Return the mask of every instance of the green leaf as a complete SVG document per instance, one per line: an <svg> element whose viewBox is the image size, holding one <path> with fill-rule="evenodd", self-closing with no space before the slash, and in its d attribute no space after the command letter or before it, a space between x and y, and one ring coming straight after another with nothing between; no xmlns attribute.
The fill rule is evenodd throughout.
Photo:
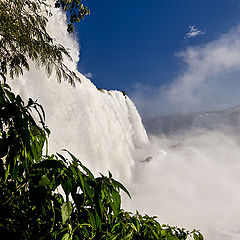
<svg viewBox="0 0 240 240"><path fill-rule="evenodd" d="M134 231L138 232L137 228L136 227L133 223L130 223L130 225L132 228L133 230L134 228Z"/></svg>
<svg viewBox="0 0 240 240"><path fill-rule="evenodd" d="M88 211L88 212L90 223L95 230L96 228L96 223L94 215L92 212Z"/></svg>
<svg viewBox="0 0 240 240"><path fill-rule="evenodd" d="M141 231L140 230L140 226L139 222L137 218L135 218L133 219L135 224L134 224L137 229L137 232Z"/></svg>
<svg viewBox="0 0 240 240"><path fill-rule="evenodd" d="M64 236L62 238L62 240L72 240L72 236L68 233L64 234Z"/></svg>
<svg viewBox="0 0 240 240"><path fill-rule="evenodd" d="M39 182L39 186L47 186L51 183L47 176L45 175L43 175L40 180Z"/></svg>
<svg viewBox="0 0 240 240"><path fill-rule="evenodd" d="M94 179L94 177L90 170L86 167L72 154L67 150L66 149L62 149L65 151L70 155L73 160L78 162L78 163L82 168L89 176L91 179Z"/></svg>
<svg viewBox="0 0 240 240"><path fill-rule="evenodd" d="M97 212L95 212L96 228L97 227L98 228L101 224L102 223L100 218Z"/></svg>
<svg viewBox="0 0 240 240"><path fill-rule="evenodd" d="M5 183L7 180L10 169L10 164L8 164L5 171Z"/></svg>
<svg viewBox="0 0 240 240"><path fill-rule="evenodd" d="M121 199L119 193L114 190L112 192L112 199L113 199L111 203L110 202L110 206L111 206L114 213L114 214L116 218L118 214L120 209Z"/></svg>
<svg viewBox="0 0 240 240"><path fill-rule="evenodd" d="M119 182L115 180L113 180L114 184L115 185L124 191L129 197L131 200L131 196L127 189Z"/></svg>
<svg viewBox="0 0 240 240"><path fill-rule="evenodd" d="M166 236L166 231L165 230L161 230L161 236Z"/></svg>
<svg viewBox="0 0 240 240"><path fill-rule="evenodd" d="M70 168L74 177L74 180L77 181L78 177L77 172L74 166L71 165Z"/></svg>
<svg viewBox="0 0 240 240"><path fill-rule="evenodd" d="M199 232L199 240L204 240L204 239L203 235Z"/></svg>
<svg viewBox="0 0 240 240"><path fill-rule="evenodd" d="M199 232L195 233L196 232L193 232L193 236L194 240L204 240L204 239L203 235Z"/></svg>
<svg viewBox="0 0 240 240"><path fill-rule="evenodd" d="M64 202L61 208L62 220L63 225L70 217L72 212L72 203L69 201L65 202Z"/></svg>
<svg viewBox="0 0 240 240"><path fill-rule="evenodd" d="M85 181L84 180L84 185L86 192L90 198L92 201L92 199L94 195L94 191L90 188L89 184Z"/></svg>
<svg viewBox="0 0 240 240"><path fill-rule="evenodd" d="M13 168L12 172L12 176L14 180L16 180L18 176L18 170L19 172L18 165L15 165Z"/></svg>
<svg viewBox="0 0 240 240"><path fill-rule="evenodd" d="M67 197L68 197L68 196L72 190L72 183L70 179L68 178L63 180L66 180L62 182L62 187Z"/></svg>
<svg viewBox="0 0 240 240"><path fill-rule="evenodd" d="M15 97L14 93L11 92L7 90L5 90L5 92L7 96L12 103L13 101L14 103Z"/></svg>

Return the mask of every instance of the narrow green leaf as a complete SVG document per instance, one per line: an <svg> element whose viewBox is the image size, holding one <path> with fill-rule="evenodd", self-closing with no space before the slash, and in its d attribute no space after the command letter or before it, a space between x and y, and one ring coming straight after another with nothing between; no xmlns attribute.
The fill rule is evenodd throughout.
<svg viewBox="0 0 240 240"><path fill-rule="evenodd" d="M125 192L129 197L131 200L131 196L127 189L119 182L115 180L113 180L114 184Z"/></svg>
<svg viewBox="0 0 240 240"><path fill-rule="evenodd" d="M199 240L198 235L195 233L193 233L193 236L194 240Z"/></svg>
<svg viewBox="0 0 240 240"><path fill-rule="evenodd" d="M95 212L95 217L96 225L97 229L100 225L101 226L102 223L100 218L97 212Z"/></svg>
<svg viewBox="0 0 240 240"><path fill-rule="evenodd" d="M72 154L67 150L66 149L62 149L65 151L71 156L73 160L78 162L81 167L89 176L89 177L93 179L94 177L90 170L86 167Z"/></svg>
<svg viewBox="0 0 240 240"><path fill-rule="evenodd" d="M62 183L62 186L64 191L67 197L69 195L72 190L72 184L71 179L67 178L66 180L66 177Z"/></svg>
<svg viewBox="0 0 240 240"><path fill-rule="evenodd" d="M7 180L10 169L10 164L8 164L5 171L5 183Z"/></svg>
<svg viewBox="0 0 240 240"><path fill-rule="evenodd" d="M199 240L204 240L204 239L203 235L199 232Z"/></svg>
<svg viewBox="0 0 240 240"><path fill-rule="evenodd" d="M69 201L65 202L64 202L61 208L62 220L63 224L70 218L72 211L72 203Z"/></svg>
<svg viewBox="0 0 240 240"><path fill-rule="evenodd" d="M62 238L62 240L72 240L72 236L68 233L64 234L64 236Z"/></svg>
<svg viewBox="0 0 240 240"><path fill-rule="evenodd" d="M138 232L137 228L136 227L133 223L130 223L130 225L132 228L133 230L134 228L134 231Z"/></svg>
<svg viewBox="0 0 240 240"><path fill-rule="evenodd" d="M93 229L96 229L96 223L94 215L92 212L88 211L88 213L91 226L92 224Z"/></svg>

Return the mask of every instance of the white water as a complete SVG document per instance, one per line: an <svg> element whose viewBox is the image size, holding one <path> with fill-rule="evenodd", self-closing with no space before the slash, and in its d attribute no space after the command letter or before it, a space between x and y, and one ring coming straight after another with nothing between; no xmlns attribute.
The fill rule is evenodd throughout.
<svg viewBox="0 0 240 240"><path fill-rule="evenodd" d="M132 187L133 197L133 203L129 203L129 205L149 214L159 216L159 221L163 223L170 223L174 225L200 229L207 239L215 240L222 239L227 240L240 239L240 208L239 204L240 200L240 192L239 188L240 176L240 163L239 159L240 153L240 139L238 135L235 136L217 131L196 130L180 136L165 136L151 137L149 147L141 150L136 150L136 159L140 162L135 168ZM149 162L140 163L144 156L153 156Z"/></svg>
<svg viewBox="0 0 240 240"><path fill-rule="evenodd" d="M123 181L130 180L131 174L131 169L134 164L132 150L148 142L148 138L140 117L134 105L129 98L124 96L121 92L115 91L100 91L86 78L82 74L78 73L81 79L81 83L76 85L76 89L66 83L58 84L54 76L47 78L44 69L35 70L33 65L32 70L26 73L20 81L13 81L11 85L20 92L21 96L30 97L39 101L43 106L46 112L46 123L52 132L49 144L50 152L61 151L62 148L66 148L81 159L81 161L89 166L95 173L100 172L105 173L109 170L118 178ZM54 17L50 18L49 30L57 40L67 48L71 49L73 62L66 62L70 69L77 71L77 66L79 50L77 42L66 31L65 16L54 9Z"/></svg>
<svg viewBox="0 0 240 240"><path fill-rule="evenodd" d="M43 69L37 70L33 69L27 73L20 80L12 82L11 86L23 96L37 99L43 106L46 112L46 122L52 132L49 143L51 152L59 151L64 147L80 158L80 160L96 173L101 172L106 173L108 169L113 173L114 177L124 182L131 191L133 200L129 201L124 196L124 206L132 210L139 208L141 212L159 216L159 222L169 224L201 229L207 239L240 239L238 232L240 228L240 199L239 188L240 176L239 172L240 168L240 149L238 136L227 135L220 132L197 132L169 138L162 136L151 138L149 142L144 128L135 107L129 98L124 97L122 93L116 91L104 92L98 91L91 82L79 73L82 80L81 84L77 84L75 89L65 83L57 84L54 76L47 78ZM79 49L76 41L65 32L66 27L63 14L54 9L54 16L50 20L49 30L55 36L58 42L71 49L74 61L66 63L71 69L76 70ZM146 158L152 156L149 162L143 162Z"/></svg>

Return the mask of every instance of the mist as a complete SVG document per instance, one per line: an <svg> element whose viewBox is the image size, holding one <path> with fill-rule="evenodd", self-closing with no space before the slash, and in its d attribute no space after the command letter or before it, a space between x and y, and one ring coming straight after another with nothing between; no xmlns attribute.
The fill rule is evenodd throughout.
<svg viewBox="0 0 240 240"><path fill-rule="evenodd" d="M160 136L151 136L149 144L146 148L136 150L135 154L137 163L133 173L133 184L130 189L133 199L127 203L127 207L133 210L139 208L140 212L158 216L159 222L184 227L190 229L195 228L200 229L207 239L240 239L240 222L239 218L240 210L240 192L239 188L240 176L240 163L239 159L240 153L240 137L236 134L219 131L215 131L195 129L182 135Z"/></svg>
<svg viewBox="0 0 240 240"><path fill-rule="evenodd" d="M157 87L153 87L146 84L144 85L137 82L131 87L132 90L130 94L140 113L144 118L179 112L183 112L209 110L217 110L240 103L240 96L239 92L240 86L240 26L238 26L211 42L200 46L190 46L184 50L175 54L179 60L182 67L177 76L172 82Z"/></svg>
<svg viewBox="0 0 240 240"><path fill-rule="evenodd" d="M138 149L134 152L136 164L133 170L133 183L130 190L133 196L132 202L126 200L126 205L130 210L139 209L143 213L157 215L160 222L185 227L189 229L196 228L201 230L207 240L235 240L240 239L240 190L239 186L240 180L240 138L239 134L240 126L238 106L234 109L229 106L240 105L240 27L238 26L213 41L201 46L189 47L175 55L182 61L182 68L177 77L170 83L156 87L135 83L131 96L145 122L145 126L149 135L149 144L142 149ZM231 124L230 115L237 115L237 122Z"/></svg>

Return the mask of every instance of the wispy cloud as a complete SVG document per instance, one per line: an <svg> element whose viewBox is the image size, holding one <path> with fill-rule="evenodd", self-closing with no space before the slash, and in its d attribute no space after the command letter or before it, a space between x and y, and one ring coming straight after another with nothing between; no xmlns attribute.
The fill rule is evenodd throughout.
<svg viewBox="0 0 240 240"><path fill-rule="evenodd" d="M166 114L170 112L183 111L189 111L208 110L220 108L223 104L231 105L240 104L240 95L239 93L240 85L240 26L235 28L215 41L210 42L204 46L190 47L176 55L184 62L185 67L181 71L181 72L172 82L167 85L156 88L149 86L136 85L132 94L133 99L144 116Z"/></svg>
<svg viewBox="0 0 240 240"><path fill-rule="evenodd" d="M206 33L202 31L197 28L193 25L192 25L188 27L190 28L190 29L188 33L185 34L184 39L189 39L195 37L199 35L202 35Z"/></svg>
<svg viewBox="0 0 240 240"><path fill-rule="evenodd" d="M90 79L93 78L94 75L90 72L89 72L85 74L84 75L84 76Z"/></svg>

